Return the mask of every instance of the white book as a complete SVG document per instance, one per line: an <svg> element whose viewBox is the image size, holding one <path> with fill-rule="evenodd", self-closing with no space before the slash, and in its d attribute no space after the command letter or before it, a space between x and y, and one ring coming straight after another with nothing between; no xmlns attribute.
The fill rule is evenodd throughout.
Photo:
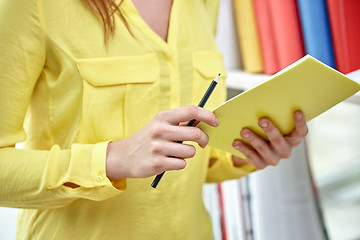
<svg viewBox="0 0 360 240"><path fill-rule="evenodd" d="M222 183L223 196L224 206L225 224L227 240L245 240L244 236L246 231L243 216L242 201L242 195L240 187L240 180L230 180Z"/></svg>
<svg viewBox="0 0 360 240"><path fill-rule="evenodd" d="M234 13L232 0L221 0L220 3L218 15L217 32L216 37L216 41L220 51L223 53L224 63L227 70L236 69L241 69L241 65L240 50L238 45L237 34L236 30Z"/></svg>
<svg viewBox="0 0 360 240"><path fill-rule="evenodd" d="M204 184L203 189L203 198L205 206L210 216L212 224L213 230L213 239L216 240L222 240L221 220L220 211L219 197L218 193L217 184L213 183L209 184Z"/></svg>
<svg viewBox="0 0 360 240"><path fill-rule="evenodd" d="M310 174L306 153L305 144L303 143L295 148L291 158L282 160L278 166L274 167L269 167L264 170L253 173L251 177L252 205L252 215L254 231L254 240L308 240L325 240L326 236L323 231L323 229L312 189Z"/></svg>

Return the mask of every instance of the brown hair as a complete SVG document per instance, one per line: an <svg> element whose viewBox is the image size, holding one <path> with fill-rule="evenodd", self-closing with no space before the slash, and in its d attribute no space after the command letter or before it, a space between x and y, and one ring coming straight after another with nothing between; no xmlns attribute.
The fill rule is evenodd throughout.
<svg viewBox="0 0 360 240"><path fill-rule="evenodd" d="M101 18L104 28L104 33L105 41L106 43L110 36L114 33L115 29L115 21L114 14L117 10L118 11L120 12L119 7L122 1L121 0L119 4L117 4L112 0L85 0L87 4L94 13Z"/></svg>

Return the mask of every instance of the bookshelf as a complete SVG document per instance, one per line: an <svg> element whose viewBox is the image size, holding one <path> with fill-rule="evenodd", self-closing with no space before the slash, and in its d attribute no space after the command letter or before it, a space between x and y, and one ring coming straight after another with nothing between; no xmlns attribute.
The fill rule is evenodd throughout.
<svg viewBox="0 0 360 240"><path fill-rule="evenodd" d="M274 168L270 167L264 170L251 174L246 178L237 180L240 186L246 179L249 185L244 194L244 187L239 193L235 193L225 191L225 199L230 196L236 198L236 194L243 200L246 193L250 196L247 200L246 207L242 209L242 220L234 220L237 216L231 211L227 211L225 205L225 214L231 215L228 221L226 229L217 228L218 223L213 226L216 231L226 231L230 240L247 239L261 240L266 239L287 239L283 236L288 235L288 239L329 239L327 235L323 230L324 219L318 213L325 210L325 206L319 206L319 196L312 192L311 184L319 184L313 181L311 169L313 160L320 163L320 159L312 159L309 166L309 157L314 156L314 151L308 152L310 139L314 145L314 137L318 133L325 137L328 129L322 128L316 123L309 123L309 127L314 133L305 140L301 145L294 149L291 159L283 160L280 165ZM243 65L238 44L238 38L234 21L233 0L221 0L220 4L217 34L216 39L220 50L223 54L224 61L228 76L226 82L230 96L257 86L268 80L272 75L257 73L250 73L243 71ZM347 102L356 103L355 108L360 106L360 92L347 99L345 105L354 105ZM242 236L237 238L231 237L238 232L231 229L235 226L242 230ZM360 72L348 75L351 79L360 81ZM316 141L316 146L329 146L326 141ZM235 182L223 182L224 190ZM215 234L215 240L221 239ZM220 221L215 214L215 220ZM243 216L249 214L249 219ZM237 204L232 201L232 205ZM327 122L326 118L323 122Z"/></svg>
<svg viewBox="0 0 360 240"><path fill-rule="evenodd" d="M225 219L225 229L221 227L219 215L220 208L213 204L208 209L213 222L214 240L221 240L221 232L225 231L229 240L261 239L281 239L278 234L286 234L281 231L272 232L271 229L277 229L275 223L282 224L296 232L302 224L295 225L285 219L289 217L285 214L274 213L267 211L268 206L265 206L267 202L281 202L286 201L286 196L291 194L294 198L293 193L278 187L283 182L287 182L291 183L293 188L299 190L299 192L306 190L307 201L303 201L302 212L306 214L311 221L308 221L303 218L295 218L300 223L312 222L313 226L303 227L308 231L314 233L313 237L317 239L322 239L320 229L320 224L317 217L314 213L315 212L312 200L312 196L306 164L307 164L305 143L296 148L292 157L275 168L266 169L239 180L233 180L222 183L223 189L233 189L230 191L224 191L224 199L236 199L236 196L240 197L240 201L226 202L224 207ZM268 80L271 75L249 73L242 70L242 65L234 20L234 14L232 8L232 0L222 0L220 4L217 35L216 38L219 49L223 54L224 61L227 72L227 78L226 83L229 90L229 97L232 93L236 94L254 87ZM213 198L205 197L205 202L214 202L216 199L216 186L208 185L204 192L207 194L213 194ZM302 168L303 181L299 182L291 177L297 171ZM241 206L241 213L232 211L227 209L237 209ZM263 217L272 218L271 222L261 220ZM277 193L266 192L266 189L275 189ZM287 204L295 209L297 204ZM277 210L281 211L282 207L279 203ZM262 201L262 197L266 197L267 201ZM284 177L276 177L282 173ZM296 198L303 198L297 194ZM209 187L213 188L212 193ZM237 186L243 186L241 189Z"/></svg>
<svg viewBox="0 0 360 240"><path fill-rule="evenodd" d="M249 73L242 70L230 70L228 73L228 77L226 81L227 87L231 89L240 90L247 90L261 84L266 81L270 78L270 75Z"/></svg>

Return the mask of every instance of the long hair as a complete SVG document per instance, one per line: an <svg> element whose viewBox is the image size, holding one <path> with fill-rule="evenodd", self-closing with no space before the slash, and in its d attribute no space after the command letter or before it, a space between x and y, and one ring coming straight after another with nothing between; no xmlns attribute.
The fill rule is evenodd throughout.
<svg viewBox="0 0 360 240"><path fill-rule="evenodd" d="M115 20L114 15L118 10L120 13L119 7L122 1L121 0L120 4L116 4L113 0L85 0L87 4L90 8L92 12L98 16L102 21L104 29L104 34L105 42L108 42L107 41L111 35L115 32Z"/></svg>

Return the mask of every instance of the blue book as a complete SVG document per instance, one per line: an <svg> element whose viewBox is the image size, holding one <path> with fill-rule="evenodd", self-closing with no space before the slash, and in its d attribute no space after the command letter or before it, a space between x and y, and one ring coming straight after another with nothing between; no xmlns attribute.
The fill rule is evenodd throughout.
<svg viewBox="0 0 360 240"><path fill-rule="evenodd" d="M302 32L304 40L305 48L306 53L316 58L331 67L335 69L335 62L331 34L330 30L328 12L327 7L326 0L297 0Z"/></svg>

